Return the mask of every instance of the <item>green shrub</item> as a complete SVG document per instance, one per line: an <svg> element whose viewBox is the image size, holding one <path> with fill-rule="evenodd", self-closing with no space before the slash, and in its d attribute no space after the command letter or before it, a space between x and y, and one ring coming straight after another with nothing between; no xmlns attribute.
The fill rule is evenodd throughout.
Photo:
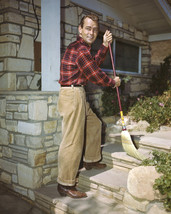
<svg viewBox="0 0 171 214"><path fill-rule="evenodd" d="M160 96L146 97L138 98L137 102L130 108L128 115L131 116L132 116L133 120L137 121L143 120L147 121L150 125L147 129L148 132L152 132L159 129L161 125L166 125L170 126L171 124L171 107L170 109L171 103L171 89L166 92L162 93L164 94Z"/></svg>
<svg viewBox="0 0 171 214"><path fill-rule="evenodd" d="M158 151L153 151L153 155L152 159L146 159L142 161L142 165L146 165L146 166L150 165L151 166L155 166L157 172L163 174L157 179L156 179L153 187L155 188L153 189L159 190L159 191L161 194L166 196L166 198L162 199L164 206L167 211L171 211L171 153L169 153Z"/></svg>

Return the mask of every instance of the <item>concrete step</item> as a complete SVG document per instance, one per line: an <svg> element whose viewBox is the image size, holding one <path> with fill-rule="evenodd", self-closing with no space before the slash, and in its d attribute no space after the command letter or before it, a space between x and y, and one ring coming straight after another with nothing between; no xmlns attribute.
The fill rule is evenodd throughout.
<svg viewBox="0 0 171 214"><path fill-rule="evenodd" d="M139 214L139 212L137 211L133 211L128 209L122 205L117 203L110 204L106 203L106 199L99 197L100 198L95 197L94 193L90 192L87 192L88 197L87 198L77 199L73 199L69 197L61 197L57 191L56 192L56 188L57 184L53 184L45 187L40 187L42 188L35 190L36 206L37 206L44 211L49 214Z"/></svg>
<svg viewBox="0 0 171 214"><path fill-rule="evenodd" d="M122 203L124 193L127 188L127 182L128 172L127 172L112 168L106 168L102 170L94 170L96 169L90 170L82 170L79 176L79 180L78 184L80 188L85 190L94 192L96 196L101 196L105 197L109 200L111 204L117 202Z"/></svg>

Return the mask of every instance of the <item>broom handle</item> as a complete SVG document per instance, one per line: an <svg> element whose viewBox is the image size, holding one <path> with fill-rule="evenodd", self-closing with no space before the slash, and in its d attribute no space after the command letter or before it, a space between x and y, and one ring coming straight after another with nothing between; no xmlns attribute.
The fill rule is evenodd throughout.
<svg viewBox="0 0 171 214"><path fill-rule="evenodd" d="M126 129L126 127L124 121L123 113L121 103L119 92L119 90L117 86L116 88L117 94L120 111L120 114L122 122L122 126L125 131ZM114 77L116 76L116 73L114 63L113 56L111 48L111 44L109 42L109 48L110 54L112 65Z"/></svg>

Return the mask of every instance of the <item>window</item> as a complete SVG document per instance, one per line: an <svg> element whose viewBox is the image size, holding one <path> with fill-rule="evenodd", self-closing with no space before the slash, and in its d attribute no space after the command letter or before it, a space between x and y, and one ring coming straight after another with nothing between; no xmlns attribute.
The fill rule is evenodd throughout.
<svg viewBox="0 0 171 214"><path fill-rule="evenodd" d="M111 46L113 53L115 65L116 72L123 73L140 73L141 71L141 49L139 46L127 43L123 41L118 40L114 40ZM104 62L101 66L102 70L106 71L110 71L112 70L112 66L110 56L109 50L104 61ZM96 40L94 44L92 46L92 54L95 55L95 54L99 48L102 43L102 35L99 35Z"/></svg>
<svg viewBox="0 0 171 214"><path fill-rule="evenodd" d="M38 72L41 72L41 42L34 42L34 70Z"/></svg>

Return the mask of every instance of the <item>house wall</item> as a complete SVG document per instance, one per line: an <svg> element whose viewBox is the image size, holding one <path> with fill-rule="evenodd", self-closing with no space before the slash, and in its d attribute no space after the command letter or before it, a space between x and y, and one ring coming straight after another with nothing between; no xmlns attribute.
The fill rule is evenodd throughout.
<svg viewBox="0 0 171 214"><path fill-rule="evenodd" d="M38 90L39 86L37 84L40 78L40 73L34 70L34 39L37 34L37 28L38 30L37 22L33 8L32 1L28 0L7 0L9 1L3 0L1 2L0 28L0 91L6 90L10 91L21 90ZM40 28L41 30L41 22L40 18L41 16L41 12L40 8L41 0L35 0L35 6L37 15L39 20ZM36 41L41 41L40 34Z"/></svg>
<svg viewBox="0 0 171 214"><path fill-rule="evenodd" d="M160 65L160 63L163 63L164 58L170 55L171 55L171 40L168 40L164 41L160 41L152 42L150 43L151 51L151 64L154 65Z"/></svg>
<svg viewBox="0 0 171 214"><path fill-rule="evenodd" d="M26 92L1 92L0 95L0 181L8 184L13 190L22 194L33 200L34 200L34 189L51 182L56 182L57 176L57 164L58 150L61 139L61 119L57 111L58 93L46 92L34 92L30 93Z"/></svg>

